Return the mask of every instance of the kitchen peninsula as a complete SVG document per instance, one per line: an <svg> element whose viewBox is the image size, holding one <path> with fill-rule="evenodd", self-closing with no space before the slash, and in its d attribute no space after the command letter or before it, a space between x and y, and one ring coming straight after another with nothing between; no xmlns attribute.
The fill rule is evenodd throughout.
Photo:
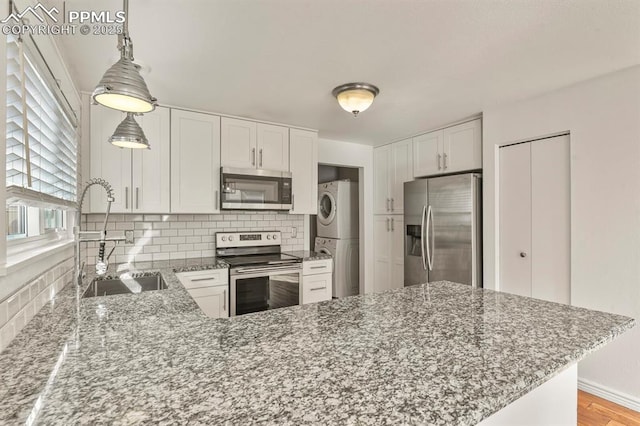
<svg viewBox="0 0 640 426"><path fill-rule="evenodd" d="M544 383L575 368L576 362L635 325L629 318L446 282L435 282L379 293L216 320L205 317L174 275L184 269L224 267L218 260L207 260L147 265L163 274L169 289L138 294L76 299L81 291L71 284L29 324L0 356L0 423L59 424L132 424L150 422L157 424L392 424L473 425L485 420Z"/></svg>

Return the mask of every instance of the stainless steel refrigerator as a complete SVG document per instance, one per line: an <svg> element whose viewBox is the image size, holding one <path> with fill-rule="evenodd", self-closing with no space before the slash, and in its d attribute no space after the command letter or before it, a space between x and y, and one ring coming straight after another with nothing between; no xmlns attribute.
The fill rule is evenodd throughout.
<svg viewBox="0 0 640 426"><path fill-rule="evenodd" d="M441 280L446 280L470 285L474 287L482 287L481 175L477 173L464 174L415 180L404 184L404 228L405 250L404 256L405 286Z"/></svg>

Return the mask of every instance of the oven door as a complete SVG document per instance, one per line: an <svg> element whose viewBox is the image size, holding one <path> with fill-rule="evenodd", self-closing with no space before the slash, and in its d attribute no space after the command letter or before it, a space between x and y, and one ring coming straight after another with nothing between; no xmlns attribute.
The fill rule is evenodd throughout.
<svg viewBox="0 0 640 426"><path fill-rule="evenodd" d="M292 178L290 172L282 172L278 171L228 168L224 167L221 170L221 203L222 209L263 210L290 210L292 206L291 191Z"/></svg>
<svg viewBox="0 0 640 426"><path fill-rule="evenodd" d="M230 315L233 316L291 306L300 304L300 290L302 278L302 268L280 267L272 268L237 268L243 272L234 273L230 274Z"/></svg>

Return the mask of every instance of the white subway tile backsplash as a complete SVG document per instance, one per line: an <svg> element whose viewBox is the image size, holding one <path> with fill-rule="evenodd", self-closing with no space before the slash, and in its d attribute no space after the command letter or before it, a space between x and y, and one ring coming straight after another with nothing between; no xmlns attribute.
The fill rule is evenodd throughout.
<svg viewBox="0 0 640 426"><path fill-rule="evenodd" d="M134 229L135 245L119 246L111 260L118 262L177 259L205 256L213 256L215 252L215 236L216 232L257 231L279 230L282 234L284 251L301 250L303 246L303 216L276 212L259 213L238 211L228 214L212 215L200 214L144 215L119 214L110 216L110 225L116 230ZM100 226L103 215L88 214L83 217L83 222L89 226L93 224ZM89 245L86 251L88 264L94 264L98 249ZM292 227L297 227L296 239L292 235Z"/></svg>

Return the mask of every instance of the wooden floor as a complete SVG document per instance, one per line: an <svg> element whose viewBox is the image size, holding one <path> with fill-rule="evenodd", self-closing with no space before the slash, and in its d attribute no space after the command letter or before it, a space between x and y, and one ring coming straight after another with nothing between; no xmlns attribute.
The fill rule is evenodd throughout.
<svg viewBox="0 0 640 426"><path fill-rule="evenodd" d="M578 390L578 426L640 426L640 413L585 392Z"/></svg>

